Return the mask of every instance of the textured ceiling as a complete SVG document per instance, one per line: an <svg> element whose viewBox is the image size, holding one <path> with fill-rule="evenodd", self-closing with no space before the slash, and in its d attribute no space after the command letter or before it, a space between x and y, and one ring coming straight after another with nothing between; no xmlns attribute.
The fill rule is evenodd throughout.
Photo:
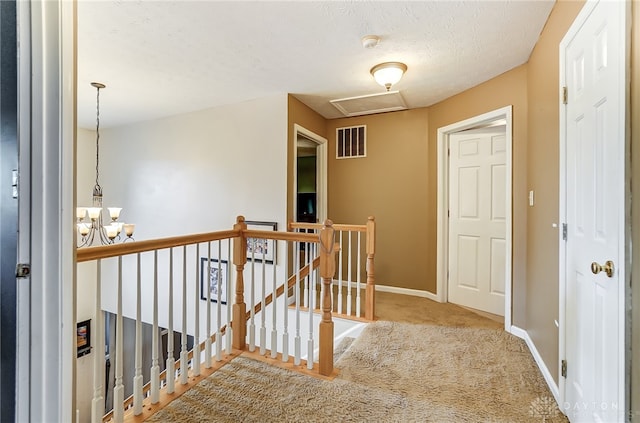
<svg viewBox="0 0 640 423"><path fill-rule="evenodd" d="M78 90L79 124L84 127L95 126L95 89L88 84L93 81L104 82L108 87L101 92L101 125L113 126L172 115L284 93L291 93L326 118L342 117L341 113L328 102L333 99L384 92L368 72L372 66L383 61L403 61L409 70L393 89L400 90L409 108L431 105L526 62L553 6L554 1L280 1L98 1L80 0L78 6ZM360 39L369 33L381 36L381 43L374 49L364 49Z"/></svg>

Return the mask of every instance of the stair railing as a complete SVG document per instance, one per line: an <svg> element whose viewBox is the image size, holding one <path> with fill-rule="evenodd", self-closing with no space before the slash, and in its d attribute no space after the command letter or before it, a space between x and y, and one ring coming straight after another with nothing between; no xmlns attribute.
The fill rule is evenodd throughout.
<svg viewBox="0 0 640 423"><path fill-rule="evenodd" d="M364 320L369 321L375 320L375 264L376 224L374 216L370 216L365 224L361 225L347 224L334 224L333 227L336 232L337 254L337 270L333 284L332 292L335 315L344 318L362 318L364 309ZM290 222L288 229L298 233L310 233L319 234L323 225L318 223ZM305 301L303 306L321 309L317 301L320 297L316 295L317 287L321 281L308 279L303 281L305 293L309 289L314 304L310 305Z"/></svg>
<svg viewBox="0 0 640 423"><path fill-rule="evenodd" d="M328 220L318 234L248 230L243 217L238 218L233 230L77 249L77 263L95 262L95 302L93 394L91 422L112 420L121 423L126 417L149 414L159 402L175 397L208 375L223 359L259 347L260 354L300 364L304 357L302 353L303 324L308 323L306 365L308 369L314 369L314 327L319 333L319 360L317 371L322 375L331 375L333 371L333 334L331 285L334 279L336 260L335 228ZM276 261L271 267L271 280L267 282L265 252L259 265L255 255L247 267L247 242L249 238L267 240L284 245L280 268L288 269L287 257L299 257L301 245L316 245L317 255L304 263L294 260L293 274L277 287ZM115 291L116 328L115 339L115 382L113 389L113 410L105 415L105 338L103 285L106 292ZM290 317L290 302L300 303L300 281L318 273L322 281L322 313L319 324L314 323L314 313L305 313L300 308ZM123 362L123 318L135 315L136 327L134 358L133 395L124 399ZM141 327L143 322L151 323L153 336L149 383L143 384ZM168 332L166 363L161 359L158 349L161 326ZM289 354L289 318L295 323L293 354ZM173 332L180 335L180 352L178 360L174 358ZM278 336L279 314L284 316L283 332ZM163 300L167 316L160 317L159 304ZM247 283L251 295L245 293L245 279L248 273L252 274ZM194 347L188 352L187 345L192 335ZM257 342L255 319L260 319ZM130 303L131 298L135 297L135 314ZM206 301L206 311L200 309L202 300ZM151 296L151 305L142 300ZM233 301L230 308L224 300ZM266 316L271 317L269 329ZM207 332L201 338L201 328ZM232 260L235 271L228 264ZM210 326L215 317L214 330ZM250 302L247 310L247 296Z"/></svg>

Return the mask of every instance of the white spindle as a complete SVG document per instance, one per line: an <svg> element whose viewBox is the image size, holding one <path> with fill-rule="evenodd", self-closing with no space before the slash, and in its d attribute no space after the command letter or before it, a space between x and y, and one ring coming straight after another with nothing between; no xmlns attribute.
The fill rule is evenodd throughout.
<svg viewBox="0 0 640 423"><path fill-rule="evenodd" d="M308 337L307 354L307 369L313 369L313 352L314 348L313 329L313 322L314 310L310 307L308 310L308 327L309 333ZM309 278L313 285L313 289L308 293L314 297L309 299L309 304L313 304L315 297L316 292L315 287L315 278L312 277L311 267L312 265L312 260L308 262L309 268Z"/></svg>
<svg viewBox="0 0 640 423"><path fill-rule="evenodd" d="M285 261L284 265L285 273L285 286L283 306L284 315L283 322L282 350L282 362L288 362L289 358L289 353L288 349L289 343L288 322L289 309L288 307L289 303L288 274L288 255L290 242L286 241L285 244L286 247L284 253Z"/></svg>
<svg viewBox="0 0 640 423"><path fill-rule="evenodd" d="M251 238L250 239L249 245L251 245L251 268L250 291L250 313L249 336L249 351L255 351L255 240Z"/></svg>
<svg viewBox="0 0 640 423"><path fill-rule="evenodd" d="M265 356L266 352L266 258L265 251L263 248L262 255L262 276L261 280L262 298L261 322L260 335L260 354Z"/></svg>
<svg viewBox="0 0 640 423"><path fill-rule="evenodd" d="M158 292L158 251L154 250L153 301L153 321L152 344L152 363L150 379L151 387L151 403L155 404L159 402L160 376L159 363L159 356L158 345L159 341L158 336L159 332L158 317L158 303L159 299Z"/></svg>
<svg viewBox="0 0 640 423"><path fill-rule="evenodd" d="M357 265L356 284L357 288L356 293L356 313L357 317L361 317L361 232L357 232Z"/></svg>
<svg viewBox="0 0 640 423"><path fill-rule="evenodd" d="M222 283L227 284L226 280L222 281L222 258L220 253L222 250L222 240L218 240L218 279L215 284L218 288L217 292L216 313L216 361L222 360L222 332L219 331L222 326ZM229 273L229 268L227 265L227 273ZM227 299L229 296L229 291L227 291ZM207 335L211 340L211 334Z"/></svg>
<svg viewBox="0 0 640 423"><path fill-rule="evenodd" d="M167 352L166 369L166 379L167 393L173 393L175 389L175 369L174 346L174 342L173 301L173 274L174 270L173 265L173 248L170 248L169 253L169 293L168 316Z"/></svg>
<svg viewBox="0 0 640 423"><path fill-rule="evenodd" d="M342 260L343 256L342 257L343 251L343 231L339 231L339 242L340 250L339 248L338 271L338 313L341 314L343 313L343 308L342 287L342 270L343 264Z"/></svg>
<svg viewBox="0 0 640 423"><path fill-rule="evenodd" d="M183 248L183 275L182 280L183 284L182 301L182 325L181 342L180 365L180 383L184 385L188 383L188 362L187 339L187 276L186 278L187 270L187 255L186 244Z"/></svg>
<svg viewBox="0 0 640 423"><path fill-rule="evenodd" d="M135 347L135 373L133 381L133 391L134 399L133 403L134 415L138 415L142 413L142 408L143 394L142 390L143 386L142 365L142 337L141 302L142 293L141 286L141 254L137 253L137 260L136 303L136 324Z"/></svg>
<svg viewBox="0 0 640 423"><path fill-rule="evenodd" d="M218 240L218 269L216 285L218 289L217 288L216 319L216 336L215 340L216 356L216 361L222 361L222 335L221 331L222 303L222 284L227 282L222 280L221 273L221 240ZM230 291L226 290L227 296L229 299L229 292ZM208 339L210 339L210 335L208 331ZM229 273L229 268L227 268L227 273Z"/></svg>
<svg viewBox="0 0 640 423"><path fill-rule="evenodd" d="M272 320L271 343L271 358L275 359L277 356L277 330L276 326L277 322L277 300L276 293L277 289L276 270L276 258L274 254L274 258L272 268L273 272L272 287ZM275 253L276 249L276 240L273 240L272 243L273 252ZM285 278L285 289L284 294L285 302L286 304L286 300L287 288L286 290L287 282Z"/></svg>
<svg viewBox="0 0 640 423"><path fill-rule="evenodd" d="M122 280L122 256L118 256L118 271L117 294L116 336L115 377L113 403L113 411L114 421L117 423L123 422L124 412L124 396L123 373L123 320L122 309L123 305Z"/></svg>
<svg viewBox="0 0 640 423"><path fill-rule="evenodd" d="M92 404L92 423L101 423L105 410L103 389L104 391L104 364L105 354L104 350L105 340L103 314L101 303L101 260L97 259L96 288L95 319L95 345L93 362L94 374L94 390Z"/></svg>
<svg viewBox="0 0 640 423"><path fill-rule="evenodd" d="M227 296L227 322L225 334L226 342L225 349L227 354L231 354L232 344L232 338L231 315L232 305L235 298L235 292L231 288L231 267L229 266L227 270L226 288ZM228 251L227 255L229 265L231 262L231 241L227 240Z"/></svg>
<svg viewBox="0 0 640 423"><path fill-rule="evenodd" d="M351 315L352 305L352 287L351 283L352 279L352 248L351 230L348 233L348 262L347 285L347 315Z"/></svg>
<svg viewBox="0 0 640 423"><path fill-rule="evenodd" d="M316 276L316 272L313 268L313 260L316 255L316 244L310 243L309 242L308 247L309 255L307 259L307 264L309 269L308 276L308 280L311 287L311 292L309 302L309 312L312 313L317 307L317 291Z"/></svg>
<svg viewBox="0 0 640 423"><path fill-rule="evenodd" d="M296 273L295 298L296 304L296 313L295 322L296 328L294 340L294 364L299 366L301 357L301 347L300 324L300 253L300 243L296 242L294 264L295 262L294 270Z"/></svg>
<svg viewBox="0 0 640 423"><path fill-rule="evenodd" d="M209 369L211 366L211 354L212 356L211 347L211 297L210 281L211 275L211 242L207 242L207 260L206 275L202 279L203 288L206 289L206 325L205 358L205 368ZM206 269L202 269L203 274ZM216 343L218 343L218 339L216 339Z"/></svg>
<svg viewBox="0 0 640 423"><path fill-rule="evenodd" d="M200 254L200 245L196 243L195 264L195 272L194 279L195 283L194 314L194 338L192 362L192 372L195 377L200 375L201 362L199 328L200 319L199 316L199 299L200 299L198 278L199 280Z"/></svg>
<svg viewBox="0 0 640 423"><path fill-rule="evenodd" d="M304 287L303 300L303 304L305 308L311 308L312 306L309 302L308 300L309 296L309 275L307 275L304 279ZM308 261L308 259L311 254L309 247L309 243L305 243L304 246L304 250L305 254L304 261L306 264ZM301 263L299 267L303 267Z"/></svg>

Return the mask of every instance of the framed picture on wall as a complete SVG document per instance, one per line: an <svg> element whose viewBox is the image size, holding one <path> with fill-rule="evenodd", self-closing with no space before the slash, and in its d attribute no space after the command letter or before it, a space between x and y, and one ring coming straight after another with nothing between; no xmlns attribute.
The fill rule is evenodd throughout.
<svg viewBox="0 0 640 423"><path fill-rule="evenodd" d="M208 297L213 302L218 302L219 299L222 304L226 304L228 295L227 291L228 269L228 262L224 260L210 259L203 257L201 259L200 298L206 301Z"/></svg>
<svg viewBox="0 0 640 423"><path fill-rule="evenodd" d="M91 319L80 322L77 323L77 357L81 357L90 353L91 349Z"/></svg>
<svg viewBox="0 0 640 423"><path fill-rule="evenodd" d="M247 259L257 262L262 262L263 260L267 263L272 264L276 261L276 250L277 244L275 240L267 239L253 238L247 237ZM277 231L277 222L255 221L245 221L247 229L260 230L264 231L265 230Z"/></svg>

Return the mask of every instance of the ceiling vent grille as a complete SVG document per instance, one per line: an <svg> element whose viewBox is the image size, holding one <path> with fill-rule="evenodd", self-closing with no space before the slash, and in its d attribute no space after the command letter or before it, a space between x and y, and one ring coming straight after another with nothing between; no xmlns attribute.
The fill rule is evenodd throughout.
<svg viewBox="0 0 640 423"><path fill-rule="evenodd" d="M402 96L399 91L392 91L382 93L362 96L331 100L330 103L346 116L350 117L378 113L402 110L406 110L407 107Z"/></svg>
<svg viewBox="0 0 640 423"><path fill-rule="evenodd" d="M366 157L366 125L337 128L336 137L336 155L337 159Z"/></svg>

